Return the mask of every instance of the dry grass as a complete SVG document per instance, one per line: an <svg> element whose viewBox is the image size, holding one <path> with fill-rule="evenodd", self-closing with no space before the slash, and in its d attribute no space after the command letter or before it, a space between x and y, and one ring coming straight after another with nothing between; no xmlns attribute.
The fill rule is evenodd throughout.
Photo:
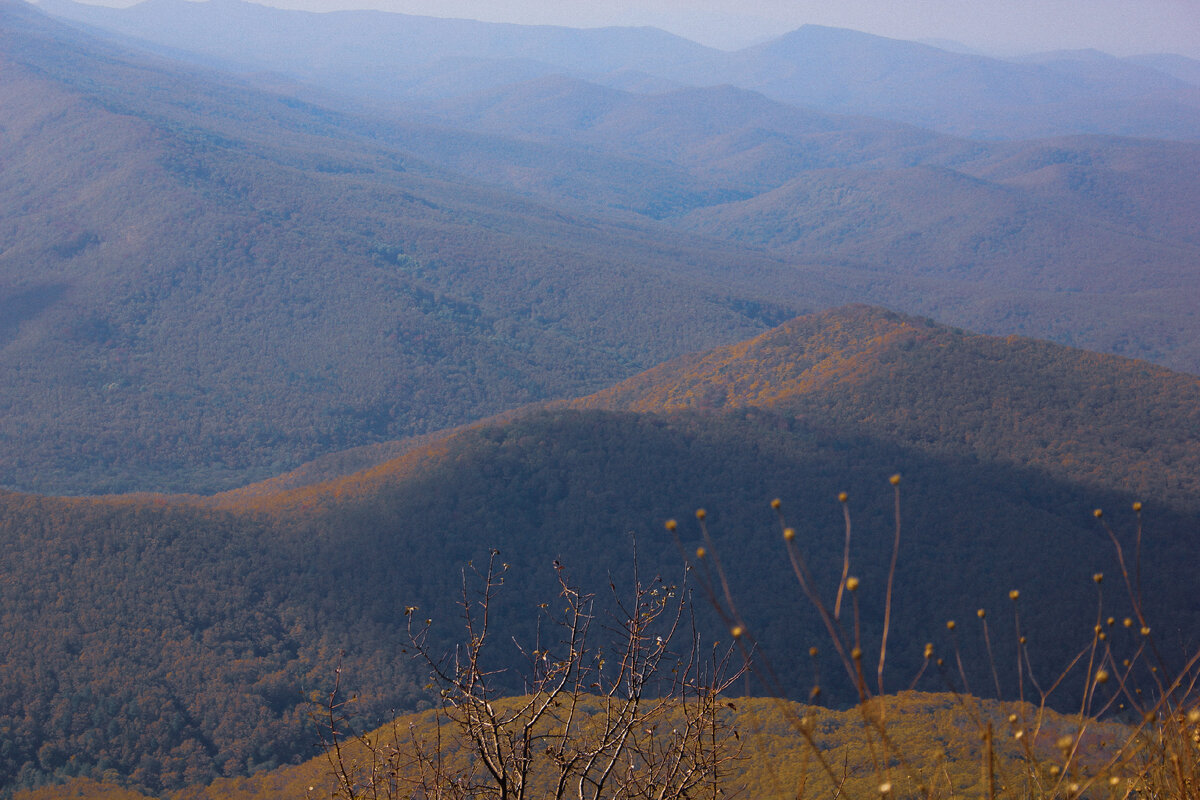
<svg viewBox="0 0 1200 800"><path fill-rule="evenodd" d="M973 775L952 768L945 750L927 747L928 736L913 732L891 710L902 703L884 691L897 557L901 544L900 475L889 479L894 495L895 526L892 556L883 599L882 635L869 655L860 622L860 581L850 573L851 518L845 493L838 496L844 512L846 545L837 588L824 592L818 585L778 500L773 501L789 563L801 592L820 617L827 637L858 697L855 712L862 723L857 746L867 748L869 769L851 770L848 756L839 761L802 708L779 701L793 734L806 745L801 770L792 772L786 796L797 798L881 797L948 798L1160 798L1167 800L1200 799L1200 696L1197 691L1199 651L1173 672L1168 668L1143 610L1140 570L1142 505L1134 503L1138 526L1132 567L1118 538L1098 508L1093 514L1115 548L1123 588L1134 614L1122 620L1103 616L1104 575L1096 573L1097 615L1090 640L1046 687L1036 681L1021 630L1020 591L1009 592L1018 641L1017 677L1019 700L1006 704L979 700L969 692L954 620L947 622L953 652L941 656L926 644L924 662L911 687L929 670L940 672L962 715L979 746L954 758L978 764ZM702 587L746 656L748 667L778 698L794 693L794 687L783 684L757 651L752 627L742 618L701 509L696 515L704 544L694 552ZM1051 698L1081 681L1078 712L1066 718L1051 711ZM976 612L997 697L1002 693L985 610ZM1119 652L1110 633L1123 628L1136 635L1130 652ZM819 683L810 692L815 700L823 692ZM666 528L674 534L678 525L670 520Z"/></svg>

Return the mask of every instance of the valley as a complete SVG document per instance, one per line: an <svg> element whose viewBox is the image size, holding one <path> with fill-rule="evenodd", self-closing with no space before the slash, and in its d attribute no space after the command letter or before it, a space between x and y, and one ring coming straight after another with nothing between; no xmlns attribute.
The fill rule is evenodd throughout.
<svg viewBox="0 0 1200 800"><path fill-rule="evenodd" d="M1200 633L1195 575L1200 497L1200 95L1192 59L1057 53L1004 61L814 25L733 53L648 28L572 29L441 20L380 12L305 13L228 0L152 0L126 9L0 0L0 797L231 798L330 792L311 713L336 679L354 700L352 726L363 732L434 705L427 668L411 658L410 621L430 619L429 642L448 651L457 643L463 578L497 552L508 573L491 613L506 643L534 642L563 575L597 596L597 619L619 614L620 591L642 580L692 588L701 640L729 641L730 618L781 682L747 678L731 702L731 723L790 766L798 731L774 716L816 715L848 772L856 692L787 559L801 552L820 596L862 584L839 635L889 649L885 696L910 740L968 796L985 797L975 749L955 742L950 764L932 758L920 725L976 698L1033 699L1027 680L1051 687L1045 714L1072 713L1101 693L1123 725L1116 688L1056 678L1098 642L1164 674L1192 674ZM738 771L762 797L793 795L798 776ZM855 761L853 792L871 794L876 773ZM518 696L529 687L505 672L502 692Z"/></svg>

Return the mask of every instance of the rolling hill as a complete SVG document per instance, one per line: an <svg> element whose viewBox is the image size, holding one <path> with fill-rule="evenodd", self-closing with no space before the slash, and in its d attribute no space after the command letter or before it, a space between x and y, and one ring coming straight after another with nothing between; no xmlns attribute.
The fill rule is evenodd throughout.
<svg viewBox="0 0 1200 800"><path fill-rule="evenodd" d="M7 669L3 781L27 786L46 774L99 776L109 768L154 792L306 758L312 739L302 720L307 693L327 687L339 663L366 725L421 702L420 673L403 657L405 608L416 605L445 642L457 630L455 604L463 566L497 547L511 572L496 609L498 625L518 640L533 635L535 604L553 598L558 559L580 585L597 591L629 581L634 536L640 571L676 579L683 558L704 540L690 513L705 506L712 548L720 555L742 618L779 674L805 676L791 688L806 693L812 669L807 648L824 643L819 623L781 562L779 524L768 502L777 496L820 585L830 593L840 571L843 534L838 492L847 491L853 520L852 573L860 578L863 641L876 642L893 532L891 474L901 471L902 541L889 656L889 687L908 686L929 640L944 648L946 618L972 619L981 605L993 612L992 645L997 653L1012 652L1008 591L1018 587L1034 672L1045 684L1092 635L1096 599L1093 572L1119 575L1110 542L1090 511L1099 506L1132 557L1135 500L1145 501L1145 532L1139 567L1147 612L1164 656L1171 663L1200 640L1191 556L1196 548L1197 379L1143 363L1022 339L985 338L875 309L851 307L796 320L742 345L682 359L569 406L537 408L435 437L367 471L308 486L199 497L137 496L86 501L3 494L3 662ZM978 631L963 622L957 641L968 655L970 688L991 685ZM820 663L828 703L851 695L833 661ZM1105 583L1104 613L1129 614L1119 579ZM1136 635L1117 628L1113 647L1136 647ZM661 527L670 517L681 519L678 544ZM1001 672L1003 692L1012 693L1014 676ZM1051 702L1074 702L1065 688ZM923 688L946 688L934 675Z"/></svg>
<svg viewBox="0 0 1200 800"><path fill-rule="evenodd" d="M680 190L707 181L712 190L663 196L666 203L633 207L674 227L754 247L793 263L819 264L832 282L852 286L856 297L992 333L1019 333L1155 361L1196 373L1197 350L1176 327L1197 324L1189 299L1199 292L1192 266L1199 255L1192 212L1200 179L1200 149L1190 143L1092 136L1010 142L973 142L870 118L837 116L790 107L733 87L681 90L641 97L560 77L444 102L438 109L456 124L479 132L517 137L529 148L533 142L581 147L584 152L670 165L687 173ZM565 186L587 185L591 202L603 208L622 192L595 189L596 171L580 169ZM573 200L553 181L518 188L556 202ZM503 183L504 157L470 162L476 172ZM649 169L625 196L638 198L661 174ZM1166 325L1149 324L1159 314Z"/></svg>

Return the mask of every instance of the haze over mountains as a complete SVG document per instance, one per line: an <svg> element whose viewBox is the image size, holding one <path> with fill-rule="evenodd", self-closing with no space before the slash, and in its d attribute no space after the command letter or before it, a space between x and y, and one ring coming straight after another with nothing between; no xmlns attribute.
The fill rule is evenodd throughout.
<svg viewBox="0 0 1200 800"><path fill-rule="evenodd" d="M422 676L402 657L407 605L451 628L462 565L499 547L514 576L499 618L513 637L530 632L535 604L554 593L554 558L592 590L629 579L633 533L642 571L676 580L701 537L691 513L703 506L748 624L782 674L808 675L817 621L779 565L778 496L824 586L836 580L843 540L837 492L850 492L865 637L877 639L893 526L890 475L900 471L904 540L894 626L896 689L922 662L923 644L949 615L968 618L1020 588L1038 669L1052 675L1092 633L1095 572L1117 570L1094 507L1132 548L1134 500L1145 502L1145 598L1168 661L1200 642L1194 572L1200 492L1200 93L1194 61L1162 54L1133 59L1069 52L1010 62L814 27L730 54L649 29L555 30L364 13L309 15L227 0L198 4L156 0L126 10L0 0L0 502L0 789L104 771L154 794L301 760L312 753L304 704L342 662L366 723L427 703ZM990 681L982 661L967 668L977 687ZM1104 608L1127 614L1127 602L1108 594ZM681 519L678 544L661 526Z"/></svg>
<svg viewBox="0 0 1200 800"><path fill-rule="evenodd" d="M421 162L359 121L151 63L128 61L17 4L6 6L5 96L3 285L7 439L2 483L41 489L226 488L328 451L440 427L531 400L600 385L673 354L754 330L813 301L837 296L826 287L799 288L810 279L761 257L635 225L583 218L525 201ZM785 286L795 301L776 309L765 286ZM55 385L55 407L42 400L45 381ZM633 287L652 303L629 303Z"/></svg>
<svg viewBox="0 0 1200 800"><path fill-rule="evenodd" d="M1023 138L1070 133L1101 133L1195 139L1200 135L1200 86L1188 78L1195 61L1177 60L1165 72L1144 61L1119 59L1099 53L1055 53L1017 63L950 52L930 46L819 26L807 26L768 42L728 54L651 28L576 29L472 22L367 11L316 13L276 9L236 0L196 3L183 0L152 0L122 10L61 0L47 0L42 7L53 13L236 68L268 70L342 93L374 98L459 95L554 73L628 86L647 80L651 87L732 85L760 92L780 101L845 113L869 114L960 135L990 138Z"/></svg>
<svg viewBox="0 0 1200 800"><path fill-rule="evenodd" d="M595 389L673 355L741 338L798 312L851 300L878 302L985 331L1036 335L1200 372L1196 208L1200 146L1191 142L1097 137L1001 142L960 139L887 121L798 108L731 86L639 94L558 75L431 103L400 117L349 113L249 87L248 78L201 72L100 41L10 0L5 6L4 241L0 269L6 419L0 485L48 491L220 490L283 471L324 453L446 427L518 404ZM632 57L674 60L674 47L644 47L650 31L577 31L446 23L447 48L526 48L562 72L569 52L609 75ZM152 4L128 10L75 9L117 20L186 12L233 33L250 29L219 22L219 13L280 15L307 37L318 17L241 4ZM375 30L432 36L443 22L371 15ZM1120 114L1125 123L1154 126L1153 102ZM1126 83L1110 80L1107 97L1118 98ZM359 16L335 16L352 32ZM325 39L340 54L339 33Z"/></svg>

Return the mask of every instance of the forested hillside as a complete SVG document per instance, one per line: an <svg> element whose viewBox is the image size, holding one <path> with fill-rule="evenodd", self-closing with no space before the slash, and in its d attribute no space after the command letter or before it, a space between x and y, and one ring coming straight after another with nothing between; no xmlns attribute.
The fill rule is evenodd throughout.
<svg viewBox="0 0 1200 800"><path fill-rule="evenodd" d="M18 1L6 0L0 11L4 40L1 89L5 109L0 186L0 363L7 377L0 405L6 420L0 485L78 493L143 488L209 491L268 476L329 451L436 429L535 400L593 389L680 352L738 338L835 296L807 275L703 241L568 214L482 186L409 157L401 139L381 140L353 119L131 54L72 32ZM783 304L767 302L766 286L788 286Z"/></svg>
<svg viewBox="0 0 1200 800"><path fill-rule="evenodd" d="M1187 507L1200 497L1200 380L1145 363L1076 350L1033 339L980 336L861 305L795 319L750 341L666 363L598 394L572 402L571 407L637 411L768 409L839 435L861 434L886 438L933 452L1039 469L1100 491L1119 490Z"/></svg>
<svg viewBox="0 0 1200 800"><path fill-rule="evenodd" d="M1134 552L1134 501L1145 501L1141 571L1147 611L1170 663L1200 639L1191 555L1197 546L1194 486L1196 379L1135 362L1024 340L980 337L875 310L855 307L798 320L739 347L685 359L571 408L536 409L446 435L366 472L311 487L203 498L139 496L95 501L3 495L4 665L17 680L6 682L5 783L29 784L47 773L98 775L109 768L154 791L309 756L313 733L302 725L307 692L328 687L339 662L366 724L421 702L422 677L402 653L407 606L432 619L435 637L455 637L461 568L497 547L511 574L495 609L497 625L518 640L533 635L537 604L555 597L556 560L599 596L629 583L635 542L641 573L682 581L682 563L703 540L691 513L701 506L742 615L779 673L803 676L789 688L804 696L813 672L807 649L824 641L819 622L781 561L783 541L770 501L777 496L820 585L831 592L840 570L844 538L838 492L848 492L853 525L851 568L860 579L864 641L876 642L893 532L891 475L899 470L903 535L895 597L888 686L906 687L922 661L924 641L944 642L946 618L962 619L958 643L971 654L967 676L976 692L991 684L978 631L966 624L981 605L993 613L992 646L1009 653L1009 589L1019 588L1033 668L1041 679L1054 675L1091 636L1097 571L1119 575L1113 549L1091 510L1101 506L1130 555ZM1170 492L1148 485L1132 452L1170 446L1154 467L1170 481ZM826 702L837 704L853 696L833 661L821 663ZM1118 618L1130 612L1115 580L1103 607ZM1142 442L1127 441L1125 423L1142 417L1154 432ZM890 404L911 391L934 399L888 415ZM1049 428L1072 446L1050 450L1038 438ZM978 425L982 400L996 409L995 426ZM1071 434L1085 414L1098 438ZM662 527L667 518L680 519L678 544ZM924 688L946 688L932 673ZM1055 702L1074 702L1066 687Z"/></svg>

